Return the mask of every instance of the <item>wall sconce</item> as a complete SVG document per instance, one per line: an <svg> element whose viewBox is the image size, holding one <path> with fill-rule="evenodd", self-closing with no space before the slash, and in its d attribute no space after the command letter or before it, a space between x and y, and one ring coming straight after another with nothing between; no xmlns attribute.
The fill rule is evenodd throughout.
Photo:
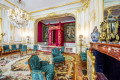
<svg viewBox="0 0 120 80"><path fill-rule="evenodd" d="M6 34L5 33L1 33L1 35L3 38Z"/></svg>
<svg viewBox="0 0 120 80"><path fill-rule="evenodd" d="M80 52L82 52L82 47L83 35L79 35L80 41Z"/></svg>
<svg viewBox="0 0 120 80"><path fill-rule="evenodd" d="M27 42L29 45L30 41L30 36L27 36Z"/></svg>

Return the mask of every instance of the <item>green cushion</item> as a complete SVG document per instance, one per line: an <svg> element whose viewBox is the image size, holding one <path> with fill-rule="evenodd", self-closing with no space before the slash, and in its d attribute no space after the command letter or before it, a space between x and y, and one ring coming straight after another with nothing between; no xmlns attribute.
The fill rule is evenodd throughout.
<svg viewBox="0 0 120 80"><path fill-rule="evenodd" d="M30 64L31 68L32 69L32 72L36 71L35 72L41 73L40 74L31 73L32 77L33 80L42 80L41 77L42 76L41 72L45 72L45 76L47 80L53 80L54 79L54 74L56 73L54 72L54 65L53 64L49 64L48 61L39 61L39 57L37 55L32 56L31 59L29 60L29 64ZM39 71L40 71L40 72ZM40 75L41 74L41 75Z"/></svg>
<svg viewBox="0 0 120 80"><path fill-rule="evenodd" d="M16 45L12 45L12 50L18 50L16 47Z"/></svg>
<svg viewBox="0 0 120 80"><path fill-rule="evenodd" d="M49 65L49 62L47 61L40 61L40 66L44 66Z"/></svg>
<svg viewBox="0 0 120 80"><path fill-rule="evenodd" d="M55 56L59 56L59 54L61 54L58 48L53 48L52 51L52 55Z"/></svg>
<svg viewBox="0 0 120 80"><path fill-rule="evenodd" d="M64 48L66 48L62 46L60 53L64 53Z"/></svg>
<svg viewBox="0 0 120 80"><path fill-rule="evenodd" d="M36 45L34 45L32 51L37 51L38 50L38 46Z"/></svg>
<svg viewBox="0 0 120 80"><path fill-rule="evenodd" d="M32 70L40 70L41 66L40 65L39 57L36 55L32 56L32 57L29 61L29 63L31 67Z"/></svg>
<svg viewBox="0 0 120 80"><path fill-rule="evenodd" d="M47 67L49 68L47 72L45 74L47 80L53 80L54 78L55 73L54 70L54 66L55 65L51 64Z"/></svg>
<svg viewBox="0 0 120 80"><path fill-rule="evenodd" d="M27 51L27 45L23 45L22 48L23 49L19 51Z"/></svg>
<svg viewBox="0 0 120 80"><path fill-rule="evenodd" d="M9 49L9 45L4 45L3 48L4 50L8 50Z"/></svg>
<svg viewBox="0 0 120 80"><path fill-rule="evenodd" d="M87 61L87 57L81 57L82 61Z"/></svg>
<svg viewBox="0 0 120 80"><path fill-rule="evenodd" d="M65 61L65 57L61 56L55 56L57 57L53 57L52 61L53 59L53 63L60 63Z"/></svg>
<svg viewBox="0 0 120 80"><path fill-rule="evenodd" d="M43 73L41 72L43 71L37 70L32 70L31 74L32 76L32 80L45 80L44 77Z"/></svg>
<svg viewBox="0 0 120 80"><path fill-rule="evenodd" d="M22 44L19 44L19 49L22 49Z"/></svg>
<svg viewBox="0 0 120 80"><path fill-rule="evenodd" d="M6 51L11 51L11 49L5 49L7 50L3 50Z"/></svg>

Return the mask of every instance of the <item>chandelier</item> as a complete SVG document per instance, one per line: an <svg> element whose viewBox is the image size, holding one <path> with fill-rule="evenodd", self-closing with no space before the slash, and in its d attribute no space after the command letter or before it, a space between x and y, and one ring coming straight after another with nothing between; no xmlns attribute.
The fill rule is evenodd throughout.
<svg viewBox="0 0 120 80"><path fill-rule="evenodd" d="M11 9L8 10L8 16L11 24L12 24L18 28L20 28L24 27L28 25L28 21L29 15L27 13L20 9L20 7L15 7L15 10ZM20 1L22 0L18 0ZM20 2L19 1L19 3L20 3Z"/></svg>

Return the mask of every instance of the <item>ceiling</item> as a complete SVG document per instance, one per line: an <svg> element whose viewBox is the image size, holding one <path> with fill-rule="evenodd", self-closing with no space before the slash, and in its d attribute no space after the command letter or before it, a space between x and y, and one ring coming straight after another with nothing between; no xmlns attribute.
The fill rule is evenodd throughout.
<svg viewBox="0 0 120 80"><path fill-rule="evenodd" d="M75 18L70 16L66 16L68 17L55 18L54 19L42 20L41 22L45 24L49 24L48 23L52 24L62 22L60 23L70 22L74 22L75 20Z"/></svg>
<svg viewBox="0 0 120 80"><path fill-rule="evenodd" d="M34 11L41 10L53 7L56 7L61 5L65 5L79 0L22 0L24 5L25 6L20 6L22 9L28 12L33 12ZM17 4L17 1L19 0L5 0L3 1L9 2L15 5L19 6L19 4Z"/></svg>

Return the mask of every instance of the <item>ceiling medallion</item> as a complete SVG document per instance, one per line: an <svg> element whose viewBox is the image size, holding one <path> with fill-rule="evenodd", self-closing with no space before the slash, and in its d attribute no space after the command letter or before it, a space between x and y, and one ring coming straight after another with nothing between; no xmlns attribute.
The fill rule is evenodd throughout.
<svg viewBox="0 0 120 80"><path fill-rule="evenodd" d="M28 20L29 16L27 13L20 9L20 8L21 4L22 6L24 2L23 2L20 0L14 0L18 2L17 3L20 5L19 7L15 7L14 11L13 9L9 9L8 11L8 15L10 23L17 27L17 28L21 28L27 26L28 24L29 18Z"/></svg>

